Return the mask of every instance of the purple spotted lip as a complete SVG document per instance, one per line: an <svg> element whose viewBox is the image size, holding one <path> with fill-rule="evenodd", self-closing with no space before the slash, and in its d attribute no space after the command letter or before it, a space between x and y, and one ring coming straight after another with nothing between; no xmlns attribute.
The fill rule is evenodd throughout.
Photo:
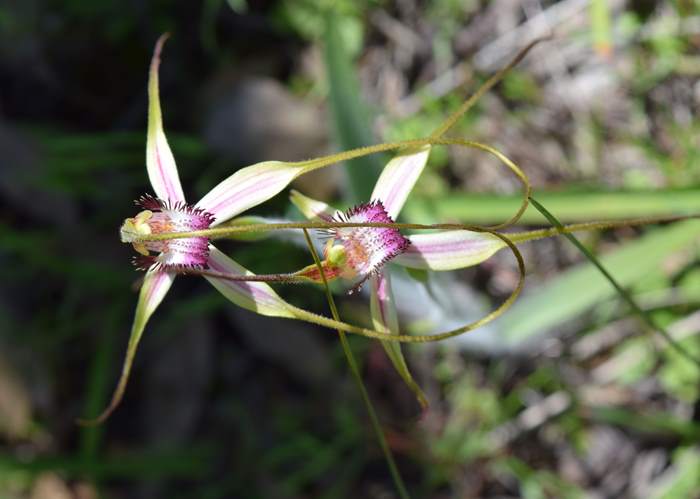
<svg viewBox="0 0 700 499"><path fill-rule="evenodd" d="M209 239L205 237L193 237L165 240L139 241L138 234L153 234L194 231L208 229L214 221L214 216L205 210L180 202L171 203L148 195L136 200L136 205L144 209L135 217L126 220L121 230L122 241L132 243L139 255L134 257L133 262L138 269L146 270L154 266L165 271L192 268L204 269L208 267L209 249Z"/></svg>

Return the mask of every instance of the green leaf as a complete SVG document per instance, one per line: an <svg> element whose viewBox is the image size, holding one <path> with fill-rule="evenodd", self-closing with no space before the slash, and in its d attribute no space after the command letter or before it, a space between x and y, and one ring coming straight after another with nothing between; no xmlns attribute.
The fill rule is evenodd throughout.
<svg viewBox="0 0 700 499"><path fill-rule="evenodd" d="M647 216L663 216L687 214L700 212L700 189L682 190L637 191L627 192L537 192L537 199L551 211L556 214L559 220L566 223L579 221L622 219ZM405 207L403 214L406 219L416 223L431 222L435 220L457 220L464 223L483 224L501 223L513 214L518 208L522 199L519 195L503 196L484 194L457 193L436 198L410 198ZM520 224L547 224L547 219L533 207L529 207L520 220Z"/></svg>

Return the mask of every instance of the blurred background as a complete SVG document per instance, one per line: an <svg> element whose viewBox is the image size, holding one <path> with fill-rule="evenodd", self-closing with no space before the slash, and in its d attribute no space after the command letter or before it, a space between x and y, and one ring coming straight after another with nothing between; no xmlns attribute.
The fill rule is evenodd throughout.
<svg viewBox="0 0 700 499"><path fill-rule="evenodd" d="M497 146L531 176L537 198L563 222L700 212L700 6L692 0L480 0L206 0L201 2L44 0L9 0L0 11L0 498L387 498L398 497L334 332L300 323L259 317L230 305L200 278L180 278L148 325L123 404L107 423L94 429L76 426L75 417L94 416L105 406L118 377L141 277L129 264L134 250L118 241L119 223L135 214L133 199L150 190L144 168L147 68L157 36L170 31L161 66L161 94L165 126L188 198L195 200L236 169L266 159L299 160L365 144L424 136L532 38L554 32L556 38L540 45L463 119L452 134ZM700 371L643 326L590 264L566 240L553 239L522 245L529 272L524 294L509 312L486 328L449 342L404 348L412 371L428 396L431 408L423 413L375 341L350 339L400 469L414 498L515 497L700 497ZM700 226L694 221L580 236L648 313L690 352L700 356ZM405 222L500 223L511 216L518 204L518 183L494 160L473 150L436 148L402 215ZM476 268L437 276L392 270L403 327L410 332L432 332L475 320L508 296L518 278L512 257L504 252ZM298 180L295 189L343 207L366 198L386 157L375 156ZM252 243L230 241L222 247L257 273L292 271L310 263L309 255L293 241L269 239ZM288 286L278 292L296 304L328 314L321 290ZM367 296L347 296L338 288L341 317L350 322L367 323ZM298 219L284 192L252 213ZM522 229L547 225L535 210L527 210Z"/></svg>

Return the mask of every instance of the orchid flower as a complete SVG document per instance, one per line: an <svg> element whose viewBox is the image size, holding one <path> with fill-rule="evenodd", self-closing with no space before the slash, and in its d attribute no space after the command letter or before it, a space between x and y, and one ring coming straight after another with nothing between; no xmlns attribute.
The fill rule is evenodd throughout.
<svg viewBox="0 0 700 499"><path fill-rule="evenodd" d="M340 227L322 230L320 235L327 239L324 248L323 272L328 279L344 278L353 282L351 293L368 280L371 294L370 305L373 328L394 335L399 335L399 324L389 275L385 265L390 262L412 269L442 271L459 269L479 264L508 245L505 240L490 232L452 230L404 236L394 227ZM426 165L431 147L426 145L419 148L410 149L394 157L383 170L373 190L370 201L343 211L336 210L323 202L309 198L294 190L289 198L308 219L340 223L394 223L409 194ZM416 395L420 403L425 406L425 398L410 374L402 354L400 344L394 341L381 341L397 371ZM317 266L311 265L299 273L318 281ZM476 147L491 152L507 163L511 162L488 146L472 143Z"/></svg>
<svg viewBox="0 0 700 499"><path fill-rule="evenodd" d="M370 305L373 327L395 337L400 335L398 318L389 275L384 266L389 262L413 269L441 271L454 270L479 264L503 248L510 247L519 263L522 278L523 267L521 257L508 239L491 231L450 230L431 233L403 236L396 227L340 227L327 229L321 232L327 240L324 249L323 272L328 279L345 278L355 282L350 292L358 289L366 280L370 282ZM517 221L526 208L530 190L529 182L518 166L496 149L480 143L455 139L445 139L444 136L484 93L499 81L507 71L518 63L539 40L535 40L519 52L515 58L485 83L434 131L427 144L405 148L390 161L383 170L373 190L369 202L355 206L344 212L335 209L323 202L314 200L293 190L290 199L308 219L334 223L372 223L393 224L426 165L433 144L459 145L478 149L493 155L512 171L523 184L523 202L517 213L507 222L491 228L502 228ZM425 398L409 371L402 354L400 342L382 340L382 344L397 371L425 408L427 404ZM315 264L297 273L320 282L320 271ZM505 306L490 318L485 318L485 323L503 310ZM511 297L515 297L520 289L516 289Z"/></svg>
<svg viewBox="0 0 700 499"><path fill-rule="evenodd" d="M144 236L209 229L223 223L242 212L273 197L300 175L335 161L289 163L278 161L267 161L241 169L219 184L194 205L187 203L179 177L176 164L164 132L159 97L158 73L162 48L168 35L162 35L157 42L150 66L148 89L149 100L146 157L147 172L155 196L145 195L135 202L142 210L135 217L126 219L120 229L121 241L132 244L138 255L133 259L136 267L146 271L139 295L121 376L109 406L94 422L104 421L118 405L124 393L138 344L148 321L168 292L177 274L189 270L204 269L227 276L252 276L253 274L213 246L208 237L193 237L158 240L143 240ZM206 279L227 298L239 306L266 316L296 318L299 312L279 297L271 287L263 282L240 281L213 277L205 275Z"/></svg>

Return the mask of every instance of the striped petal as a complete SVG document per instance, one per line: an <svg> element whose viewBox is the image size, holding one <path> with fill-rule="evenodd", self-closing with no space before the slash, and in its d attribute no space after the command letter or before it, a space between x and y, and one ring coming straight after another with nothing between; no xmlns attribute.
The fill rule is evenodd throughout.
<svg viewBox="0 0 700 499"><path fill-rule="evenodd" d="M381 272L377 276L373 276L370 281L371 285L371 298L370 303L371 313L374 329L387 332L387 334L399 334L399 324L388 272ZM413 391L422 407L426 408L428 404L424 394L413 378L404 359L399 342L389 341L381 341L382 345L397 371L409 388Z"/></svg>
<svg viewBox="0 0 700 499"><path fill-rule="evenodd" d="M476 265L484 261L507 245L504 241L489 233L465 231L446 231L428 234L420 234L408 236L410 243L406 251L396 257L393 262L406 267L439 271L453 270Z"/></svg>
<svg viewBox="0 0 700 499"><path fill-rule="evenodd" d="M309 220L320 219L327 220L332 218L336 214L337 210L325 203L306 196L295 190L290 191L290 200L302 213Z"/></svg>
<svg viewBox="0 0 700 499"><path fill-rule="evenodd" d="M382 201L390 217L396 221L398 215L426 164L430 151L430 145L406 151L394 157L383 170L374 188L371 199Z"/></svg>
<svg viewBox="0 0 700 499"><path fill-rule="evenodd" d="M157 197L172 204L178 202L184 202L185 200L175 161L169 146L163 129L162 116L159 98L159 89L158 72L162 47L167 38L167 34L161 36L157 42L151 62L148 89L149 104L148 115L147 145L146 162L149 179Z"/></svg>
<svg viewBox="0 0 700 499"><path fill-rule="evenodd" d="M214 215L216 219L213 225L219 224L228 220L238 214L269 199L280 192L293 180L310 169L309 165L282 162L278 161L267 161L241 169L219 184L207 194L202 199L196 206Z"/></svg>
<svg viewBox="0 0 700 499"><path fill-rule="evenodd" d="M269 285L261 282L235 281L204 276L210 283L228 299L237 305L262 315L269 316L294 318L287 303L279 297ZM253 275L253 273L243 267L210 244L209 269L218 272L241 275Z"/></svg>
<svg viewBox="0 0 700 499"><path fill-rule="evenodd" d="M164 298L173 283L176 274L152 269L145 274L144 281L140 291L125 358L120 379L109 405L98 418L87 423L100 423L107 419L120 403L126 388L136 351L148 320Z"/></svg>

